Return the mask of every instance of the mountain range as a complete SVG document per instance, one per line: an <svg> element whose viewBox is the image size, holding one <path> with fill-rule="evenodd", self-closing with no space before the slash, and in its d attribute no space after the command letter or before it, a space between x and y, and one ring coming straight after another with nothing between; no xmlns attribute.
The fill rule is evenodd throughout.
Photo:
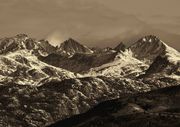
<svg viewBox="0 0 180 127"><path fill-rule="evenodd" d="M87 111L91 109L94 110L93 107L104 101L121 98L125 99L130 98L134 99L138 93L146 98L150 94L160 96L159 94L151 92L147 93L145 92L164 89L175 89L180 83L180 53L176 50L169 46L159 38L153 35L149 35L141 38L136 42L129 46L124 45L122 42L114 48L109 48L109 47L102 49L95 47L91 48L81 44L75 40L71 38L65 41L59 46L54 47L47 40L36 40L24 34L20 34L13 37L4 38L0 39L0 100L2 100L0 103L0 126L18 127L44 127L52 124L56 122L70 117L79 114L87 112L88 117L89 115ZM117 109L124 115L127 115L123 109L128 109L133 110L138 109L138 113L146 109L137 103L126 101L121 103L121 99L116 102L121 106ZM93 116L89 122L82 123L82 126L105 126L104 124L98 125L99 121L104 123L106 119ZM113 104L105 108L116 109ZM117 120L116 118L107 116L107 119ZM143 104L149 104L151 100L144 101ZM144 119L145 115L140 114L139 118ZM118 114L118 119L120 118L127 119ZM153 106L156 100L152 100ZM126 103L125 107L120 104ZM102 106L102 111L106 110ZM106 111L110 114L113 112ZM162 93L163 97L166 93ZM111 122L107 124L115 124ZM169 99L168 96L164 97ZM170 105L169 102L166 106ZM92 114L96 115L96 112ZM172 105L177 105L173 103ZM159 106L158 104L154 106Z"/></svg>

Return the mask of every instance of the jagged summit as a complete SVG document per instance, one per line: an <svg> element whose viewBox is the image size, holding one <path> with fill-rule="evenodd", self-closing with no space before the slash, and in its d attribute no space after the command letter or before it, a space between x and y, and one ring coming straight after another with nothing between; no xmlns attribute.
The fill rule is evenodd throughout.
<svg viewBox="0 0 180 127"><path fill-rule="evenodd" d="M139 40L140 41L152 43L156 43L156 42L160 41L159 37L158 37L154 35L148 35L144 37Z"/></svg>
<svg viewBox="0 0 180 127"><path fill-rule="evenodd" d="M17 35L12 37L6 38L1 39L0 42L0 54L6 54L12 52L14 52L20 50L26 50L34 54L39 55L46 55L55 51L55 47L51 45L48 41L42 40L38 41L35 39L28 37L28 35L24 34L19 34Z"/></svg>
<svg viewBox="0 0 180 127"><path fill-rule="evenodd" d="M148 35L150 36L146 36L140 39L128 48L131 49L134 54L135 57L142 60L147 59L145 60L150 60L152 62L156 57L160 55L165 54L166 47L159 38L153 35Z"/></svg>
<svg viewBox="0 0 180 127"><path fill-rule="evenodd" d="M38 41L38 43L45 52L46 50L46 52L51 54L52 53L56 52L57 48L58 47L55 47L49 43L49 41L41 39L41 40Z"/></svg>
<svg viewBox="0 0 180 127"><path fill-rule="evenodd" d="M133 53L135 58L142 60L143 60L147 63L151 64L152 63L156 60L156 58L160 56L165 57L167 57L167 60L173 64L177 64L180 63L180 53L176 50L173 48L169 46L164 42L157 37L153 35L149 35L142 38L136 42L131 46L129 48Z"/></svg>
<svg viewBox="0 0 180 127"><path fill-rule="evenodd" d="M79 53L90 54L94 52L89 48L81 44L75 40L71 38L69 38L69 39L65 41L62 43L61 44L59 48L59 50L69 55L72 55L76 53Z"/></svg>
<svg viewBox="0 0 180 127"><path fill-rule="evenodd" d="M4 38L0 40L0 54L6 54L6 53L15 51L19 49L23 49L26 48L27 45L33 45L28 43L32 42L29 40L31 38L28 38L28 36L24 34L19 34L15 36L14 37ZM28 40L30 41L27 41Z"/></svg>
<svg viewBox="0 0 180 127"><path fill-rule="evenodd" d="M60 46L65 45L63 44L70 45L68 44L74 45L72 44L77 45L79 45L77 44L81 45L79 42L72 38L70 38L66 40L62 43L61 44Z"/></svg>
<svg viewBox="0 0 180 127"><path fill-rule="evenodd" d="M5 38L0 40L0 82L2 83L6 83L11 82L20 84L39 85L39 82L43 80L56 78L61 80L65 78L70 78L74 77L74 74L70 72L63 69L54 67L43 62L39 60L40 55L41 56L46 56L51 53L57 50L56 49L56 48L51 45L50 45L48 41L42 41L44 40L38 41L36 40L31 38L24 34L19 34L13 37L7 38Z"/></svg>
<svg viewBox="0 0 180 127"><path fill-rule="evenodd" d="M167 68L164 68L163 71L169 72L168 67L172 66L171 67L171 71L174 72L174 68L179 69L180 61L180 53L174 49L169 46L158 38L156 36L150 35L151 36L146 36L142 38L135 43L124 51L118 53L113 61L110 62L95 68L91 69L89 74L92 75L101 75L114 76L118 76L122 75L123 77L126 76L131 77L129 76L135 77L142 74L150 67L152 68L151 66L155 67L155 68L152 69L155 70L156 67L161 69L162 67L160 66L167 66ZM158 58L166 58L166 63L161 62L160 63ZM119 44L119 46L116 46L121 48L122 44Z"/></svg>

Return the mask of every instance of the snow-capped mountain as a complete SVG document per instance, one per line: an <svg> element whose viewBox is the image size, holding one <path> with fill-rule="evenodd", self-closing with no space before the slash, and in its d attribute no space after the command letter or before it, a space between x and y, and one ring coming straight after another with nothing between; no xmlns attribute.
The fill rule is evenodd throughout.
<svg viewBox="0 0 180 127"><path fill-rule="evenodd" d="M68 78L74 78L75 76L73 73L60 68L55 68L57 67L52 66L40 61L37 57L30 52L28 52L25 50L19 50L12 53L8 53L5 55L0 55L0 65L1 63L0 70L0 80L2 83L13 82L18 84L33 85L40 85L39 83L46 79L49 80L56 78L54 79L62 80Z"/></svg>
<svg viewBox="0 0 180 127"><path fill-rule="evenodd" d="M171 63L175 64L179 64L180 62L180 52L179 52L166 44L165 42L161 41L161 43L165 46L165 50L164 53L160 54L162 55L160 56L167 57L168 61Z"/></svg>
<svg viewBox="0 0 180 127"><path fill-rule="evenodd" d="M6 38L1 40L0 43L0 52L1 50L0 59L0 82L2 83L6 83L11 82L23 85L23 84L30 85L40 85L39 83L43 81L54 79L62 80L68 78L73 78L76 76L71 72L67 71L63 69L54 67L43 62L38 59L39 56L45 56L54 51L54 47L49 44L48 42L44 41L39 42L28 37L27 35L22 34L11 38Z"/></svg>
<svg viewBox="0 0 180 127"><path fill-rule="evenodd" d="M180 53L166 44L155 36L147 36L141 39L128 48L124 48L123 44L118 45L115 49L108 48L96 50L92 50L87 47L80 44L72 39L67 40L59 47L52 46L45 40L38 41L34 39L30 38L27 35L21 34L14 37L1 39L0 42L0 100L4 100L0 104L0 126L5 126L14 127L18 126L39 127L43 127L56 121L85 112L99 103L107 100L138 93L150 91L154 89L176 85L180 85L180 61ZM139 105L128 104L127 109L140 109L144 110L145 109L138 106ZM137 97L131 100L137 101ZM147 103L141 104L146 107ZM148 104L152 101L148 100ZM79 75L80 71L82 75Z"/></svg>
<svg viewBox="0 0 180 127"><path fill-rule="evenodd" d="M109 48L105 52L102 48L102 52L94 52L86 46L80 44L71 38L63 43L61 45L59 48L50 45L48 41L43 40L39 41L31 38L24 34L19 34L14 37L1 39L0 48L2 68L6 68L6 70L0 72L2 73L2 81L5 81L7 74L8 76L8 82L11 78L9 76L16 72L17 74L17 81L20 82L21 81L25 83L29 80L33 80L31 75L27 74L24 79L26 82L22 80L23 76L19 77L21 73L29 72L33 67L32 63L36 63L37 66L33 73L38 73L36 78L34 79L36 83L44 79L45 80L48 76L53 75L50 77L59 77L59 74L63 76L59 73L55 75L53 67L58 73L60 68L60 70L66 69L77 73L82 72L89 72L84 75L87 76L98 76L100 75L112 77L126 77L133 78L138 77L144 74L148 75L150 71L152 75L151 67L156 74L162 64L161 63L155 66L155 64L159 63L158 60L159 57L167 58L168 63L167 67L171 66L171 71L173 71L176 66L176 73L174 72L169 75L166 72L166 76L171 76L179 79L177 74L179 73L179 61L180 57L179 52L172 48L167 45L162 41L155 36L146 36L138 41L128 48L126 50L123 43L120 43L114 50ZM52 69L48 69L52 73L48 74L41 69L45 66L47 66ZM11 68L5 64L12 64L14 68L18 67L22 69L7 70ZM72 75L70 71L65 71L67 72L65 77L73 77L68 75L69 72L71 76ZM160 71L161 76L165 76L164 73L162 75L162 71ZM153 66L158 67L156 70ZM65 53L65 56L60 53ZM36 68L41 68L40 71ZM18 81L20 77L22 79ZM20 71L24 70L24 72ZM68 56L71 55L71 57ZM28 64L31 63L31 65Z"/></svg>
<svg viewBox="0 0 180 127"><path fill-rule="evenodd" d="M170 47L163 42L161 43L165 46L165 50L164 53L156 57L156 58L150 66L148 70L146 72L147 74L154 73L159 73L159 72L163 73L163 72L170 75L170 74L175 73L179 73L180 65L180 53L174 49Z"/></svg>
<svg viewBox="0 0 180 127"><path fill-rule="evenodd" d="M74 40L75 39L69 38L69 39L65 41L62 43L61 44L59 48L59 51L63 53L63 54L72 55L76 53L91 54L94 52L89 48L88 47L81 44Z"/></svg>
<svg viewBox="0 0 180 127"><path fill-rule="evenodd" d="M56 51L56 48L49 44L49 42L44 40L38 41L34 39L30 38L25 34L19 34L13 37L8 38L4 38L0 40L0 54L6 54L10 52L13 52L19 50L24 50L22 49L29 51L38 56L44 56L48 55L48 54Z"/></svg>
<svg viewBox="0 0 180 127"><path fill-rule="evenodd" d="M98 75L112 76L119 77L117 76L135 77L139 77L137 76L142 75L145 73L149 73L149 70L153 70L155 74L161 67L166 65L166 72L171 70L172 73L168 75L168 76L176 78L178 81L180 76L177 73L179 73L180 57L180 53L174 49L170 47L165 43L159 39L155 36L150 35L143 38L138 41L124 51L119 52L115 58L114 61L110 62L95 68L91 68L91 69L88 74L93 76ZM165 65L164 65L163 60L159 59L160 57L166 58L167 63L166 61ZM159 73L163 78L165 76L165 72L163 74L161 70ZM175 76L174 73L175 73L177 74ZM166 75L167 76L168 72Z"/></svg>
<svg viewBox="0 0 180 127"><path fill-rule="evenodd" d="M149 52L150 55L149 56L151 56L149 60L149 61L153 59L152 64L149 64L149 68L145 71L145 74L140 76L142 79L143 77L144 82L151 84L156 84L160 86L161 85L168 84L168 83L172 85L175 84L179 84L180 82L180 53L171 47L169 46L164 42L159 39L158 39L159 41L157 42L159 46L159 47L157 50L155 47L155 51L160 51L156 53L158 54L153 54ZM154 43L156 42L150 42L153 43L155 45ZM145 59L147 60L148 57ZM139 58L138 56L137 58Z"/></svg>
<svg viewBox="0 0 180 127"><path fill-rule="evenodd" d="M148 35L150 36L146 36L142 38L129 47L129 49L133 52L134 56L135 57L140 60L143 60L148 63L152 63L158 56L167 56L170 61L174 61L175 63L179 61L180 57L180 53L171 47L169 46L164 42L157 37L152 35Z"/></svg>
<svg viewBox="0 0 180 127"><path fill-rule="evenodd" d="M136 57L138 59L146 61L148 63L152 63L153 61L156 57L165 53L165 48L166 50L164 43L162 43L160 39L155 36L151 35L147 36L146 36L140 39L129 47L129 48L133 53L135 58Z"/></svg>
<svg viewBox="0 0 180 127"><path fill-rule="evenodd" d="M116 77L135 77L139 75L148 68L148 65L143 62L139 60L134 57L133 58L133 54L130 49L129 51L128 49L125 51L120 53L115 57L114 61L107 63L95 68L91 68L91 69L87 75L94 75L92 76L98 75L102 75Z"/></svg>

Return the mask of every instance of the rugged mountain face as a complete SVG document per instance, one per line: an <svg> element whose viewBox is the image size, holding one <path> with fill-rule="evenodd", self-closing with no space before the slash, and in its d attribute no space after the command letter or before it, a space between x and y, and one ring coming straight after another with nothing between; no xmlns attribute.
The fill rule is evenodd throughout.
<svg viewBox="0 0 180 127"><path fill-rule="evenodd" d="M73 73L60 68L57 68L48 64L44 63L38 59L39 56L43 56L54 51L55 48L52 46L46 41L42 41L40 42L32 39L27 36L27 35L22 34L11 38L2 39L0 43L0 49L1 53L0 58L0 82L5 83L11 82L16 83L23 85L23 84L36 85L40 85L39 83L42 81L46 80L57 79L62 80L66 78L74 78L75 76Z"/></svg>
<svg viewBox="0 0 180 127"><path fill-rule="evenodd" d="M179 74L180 68L180 53L174 49L168 46L163 42L161 40L161 43L165 46L165 50L164 53L159 56L157 56L155 60L153 62L145 72L145 75L141 75L140 78L144 80L143 81L149 84L158 84L156 85L165 84L180 84L180 72Z"/></svg>
<svg viewBox="0 0 180 127"><path fill-rule="evenodd" d="M30 48L32 49L34 47L34 43L31 43L31 41L26 42L29 44L26 45L25 42L28 38L28 36L24 34L19 34L21 35L17 35L14 37L8 38L4 38L0 40L1 44L0 42L0 48L1 54L10 52L20 49L26 48L27 45L28 50Z"/></svg>
<svg viewBox="0 0 180 127"><path fill-rule="evenodd" d="M135 77L139 75L148 68L148 65L141 61L133 57L133 52L132 54L131 50L127 50L124 52L122 52L116 55L115 59L111 62L107 63L95 68L93 68L89 71L88 75L102 75L116 77Z"/></svg>
<svg viewBox="0 0 180 127"><path fill-rule="evenodd" d="M0 81L4 83L11 82L17 83L20 84L39 85L41 84L39 84L42 80L49 79L49 80L54 78L57 79L62 80L66 78L73 78L76 76L71 72L67 71L63 69L54 67L42 62L34 55L33 55L25 50L20 50L15 52L14 52L3 55L0 56L0 62L1 66L0 67Z"/></svg>
<svg viewBox="0 0 180 127"><path fill-rule="evenodd" d="M44 56L39 57L40 60L48 64L65 69L76 73L83 73L87 72L91 68L97 67L109 62L113 61L117 54L117 52L111 48L99 49L90 49L87 47L79 43L72 39L70 39L61 44L61 45L58 50L54 53Z"/></svg>
<svg viewBox="0 0 180 127"><path fill-rule="evenodd" d="M61 44L59 48L59 51L63 53L64 54L68 55L72 55L76 53L90 54L94 52L89 48L83 45L82 45L73 39L71 38L62 43Z"/></svg>
<svg viewBox="0 0 180 127"><path fill-rule="evenodd" d="M124 43L122 42L118 44L114 49L114 50L118 52L125 51L126 47Z"/></svg>
<svg viewBox="0 0 180 127"><path fill-rule="evenodd" d="M146 60L144 61L149 62L151 63L156 57L160 55L165 54L166 46L162 43L160 39L155 36L151 35L150 36L146 36L143 38L142 38L136 42L131 46L129 48L133 53L135 58L142 60Z"/></svg>
<svg viewBox="0 0 180 127"><path fill-rule="evenodd" d="M175 76L175 74L180 76L179 73L180 73L179 70L180 72L179 68L180 70L179 66L180 67L179 63L180 64L178 61L177 64L174 64L169 61L167 57L160 56L159 55L147 70L144 76L148 76L147 77L151 75L160 73L160 74L164 76L166 75L170 75L174 74Z"/></svg>
<svg viewBox="0 0 180 127"><path fill-rule="evenodd" d="M49 54L51 53L55 53L56 52L58 48L53 46L46 40L39 40L39 45L40 43L41 48Z"/></svg>
<svg viewBox="0 0 180 127"><path fill-rule="evenodd" d="M117 48L118 51L109 48L97 50L92 50L80 44L72 39L67 40L59 47L54 47L44 40L39 41L30 38L26 35L22 34L14 37L1 39L0 44L0 101L0 126L17 127L42 127L74 115L80 114L85 112L99 103L108 100L130 95L136 93L144 92L165 87L179 85L179 65L180 56L179 52L166 45L166 44L154 36L148 36L142 39L123 51L122 44ZM145 108L141 104L130 101L126 101L129 103L122 110L120 109L121 114L126 112L127 110L132 113L134 111L145 111ZM147 104L149 107L150 100L148 100ZM132 98L135 100L138 98ZM137 117L141 118L141 115ZM76 72L75 74L71 72ZM88 123L87 125L92 125Z"/></svg>
<svg viewBox="0 0 180 127"><path fill-rule="evenodd" d="M63 77L61 71L66 73L64 77L70 78L74 77L72 73L67 71L63 70L64 69L78 73L82 73L89 72L84 75L87 76L98 76L121 77L134 78L139 77L143 77L143 82L145 78L146 83L153 80L148 79L155 79L153 83L158 81L165 80L163 83L168 79L174 80L176 85L179 81L179 69L180 53L168 46L163 42L155 36L150 35L143 38L138 41L124 51L125 46L121 43L114 49L122 51L120 52L116 51L108 48L106 51L102 50L99 52L94 52L85 46L82 45L72 39L70 39L61 44L59 49L50 45L47 41L43 40L39 41L29 38L26 34L21 34L14 37L1 39L0 47L2 68L6 69L0 71L1 75L1 81L3 82L7 81L24 82L24 84L30 83L31 85L32 82L37 83L48 78L49 76L55 78ZM71 54L71 57L62 55L62 52ZM160 58L165 58L165 60ZM17 78L12 78L15 76ZM34 74L36 77L34 78Z"/></svg>
<svg viewBox="0 0 180 127"><path fill-rule="evenodd" d="M54 53L44 57L42 57L39 59L46 63L54 66L66 69L73 72L79 73L83 73L87 71L91 68L97 67L109 62L113 61L117 54L116 52L106 53L108 52L103 52L99 53L87 54L77 53L75 54L71 57L66 57L62 55L56 54L54 54Z"/></svg>
<svg viewBox="0 0 180 127"><path fill-rule="evenodd" d="M121 76L125 77L134 78L139 77L139 75L142 75L146 73L146 79L148 79L147 76L151 69L151 75L149 79L152 81L153 76L156 80L155 79L153 83L162 78L169 78L176 81L176 83L179 82L179 73L180 53L167 45L162 41L155 36L150 35L143 38L138 41L131 46L123 52L119 52L113 61L107 63L95 68L93 68L89 71L89 75L99 75L114 76L116 77ZM166 66L162 69L162 68L163 66Z"/></svg>
<svg viewBox="0 0 180 127"><path fill-rule="evenodd" d="M7 38L5 38L0 40L0 54L6 54L10 52L13 52L19 50L27 50L38 56L44 56L48 55L48 54L53 52L56 51L56 48L51 45L50 45L48 41L42 41L44 40L38 41L36 40L28 37L28 36L24 34L20 34L13 37Z"/></svg>
<svg viewBox="0 0 180 127"><path fill-rule="evenodd" d="M102 103L85 113L80 115L74 116L70 118L64 120L50 126L48 127L90 127L94 126L99 127L162 127L166 126L167 127L178 127L180 124L180 103L176 101L180 99L180 87L178 86L174 86L176 87L172 87L146 93L140 94L135 95L118 99L114 100L107 101Z"/></svg>
<svg viewBox="0 0 180 127"><path fill-rule="evenodd" d="M148 35L150 36L144 36L146 37L142 38L129 47L129 48L133 53L135 58L136 57L138 59L148 61L151 63L157 58L155 57L162 56L166 56L173 60L174 59L175 61L179 61L179 52L174 49L170 47L165 43L157 37L152 35Z"/></svg>
<svg viewBox="0 0 180 127"><path fill-rule="evenodd" d="M155 60L147 70L145 73L145 74L139 76L140 79L142 79L142 81L147 83L150 84L155 84L159 85L166 84L180 84L180 64L178 61L177 64L171 63L168 59L167 57L158 56Z"/></svg>

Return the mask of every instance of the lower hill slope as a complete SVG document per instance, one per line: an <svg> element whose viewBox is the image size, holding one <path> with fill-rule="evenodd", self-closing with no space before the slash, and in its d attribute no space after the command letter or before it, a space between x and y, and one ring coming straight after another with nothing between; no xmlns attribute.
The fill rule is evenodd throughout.
<svg viewBox="0 0 180 127"><path fill-rule="evenodd" d="M173 86L175 87L171 87L145 93L135 95L114 100L107 101L102 103L85 113L80 115L74 116L72 117L56 123L48 127L179 127L180 125L180 102L176 101L180 99L180 86Z"/></svg>

